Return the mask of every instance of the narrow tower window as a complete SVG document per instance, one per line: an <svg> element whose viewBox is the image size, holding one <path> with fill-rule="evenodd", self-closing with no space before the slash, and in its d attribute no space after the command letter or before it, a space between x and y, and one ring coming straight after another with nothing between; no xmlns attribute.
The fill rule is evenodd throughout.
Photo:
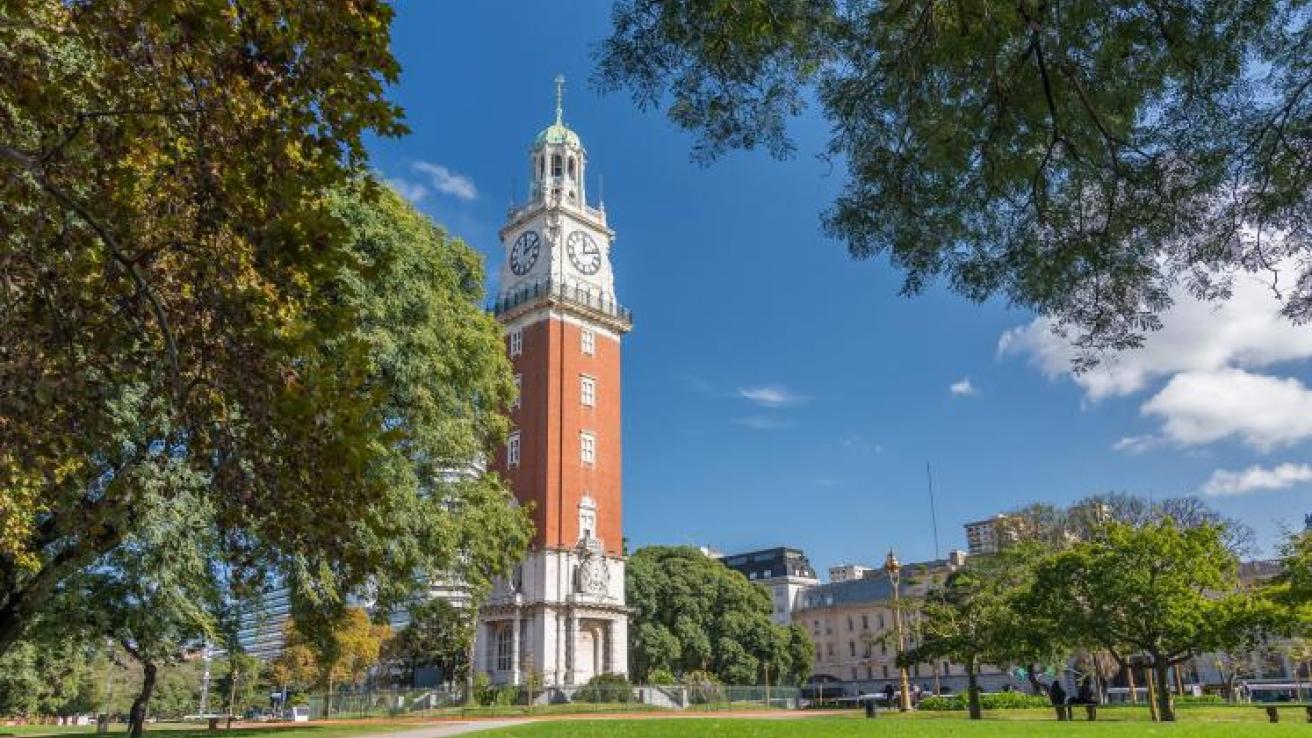
<svg viewBox="0 0 1312 738"><path fill-rule="evenodd" d="M518 467L520 462L521 450L521 440L519 432L514 432L509 437L507 443L507 462L510 467Z"/></svg>
<svg viewBox="0 0 1312 738"><path fill-rule="evenodd" d="M575 181L576 177L576 173L575 160L573 156L568 159L568 173L570 181Z"/></svg>
<svg viewBox="0 0 1312 738"><path fill-rule="evenodd" d="M510 334L509 340L510 346L509 352L511 357L516 357L522 355L522 331L518 330L514 330Z"/></svg>
<svg viewBox="0 0 1312 738"><path fill-rule="evenodd" d="M580 377L580 396L582 405L591 407L595 406L596 384L595 378L584 375Z"/></svg>
<svg viewBox="0 0 1312 738"><path fill-rule="evenodd" d="M557 154L552 156L552 177L558 178L562 176L562 160L561 156Z"/></svg>
<svg viewBox="0 0 1312 738"><path fill-rule="evenodd" d="M512 408L518 408L521 406L522 388L522 374L516 373L514 379L514 386L515 392L512 404Z"/></svg>
<svg viewBox="0 0 1312 738"><path fill-rule="evenodd" d="M592 433L586 432L581 432L580 437L580 460L582 464L591 466L595 464L596 454L596 444L595 437Z"/></svg>
<svg viewBox="0 0 1312 738"><path fill-rule="evenodd" d="M584 355L595 355L595 331L586 328L581 331L581 350Z"/></svg>
<svg viewBox="0 0 1312 738"><path fill-rule="evenodd" d="M595 538L596 525L596 505L590 496L585 493L579 505L579 538L582 540L587 540Z"/></svg>

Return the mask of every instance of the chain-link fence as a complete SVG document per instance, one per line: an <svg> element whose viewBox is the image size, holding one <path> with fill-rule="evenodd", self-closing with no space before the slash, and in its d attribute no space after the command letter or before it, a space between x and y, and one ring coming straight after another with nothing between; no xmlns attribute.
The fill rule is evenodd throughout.
<svg viewBox="0 0 1312 738"><path fill-rule="evenodd" d="M562 712L721 711L742 710L795 709L799 707L800 691L795 687L723 685L626 685L602 690L580 686L543 687L531 691L523 687L493 686L476 690L473 699L466 700L463 687L391 690L374 690L311 695L307 698L310 720L424 717L451 715L503 715Z"/></svg>

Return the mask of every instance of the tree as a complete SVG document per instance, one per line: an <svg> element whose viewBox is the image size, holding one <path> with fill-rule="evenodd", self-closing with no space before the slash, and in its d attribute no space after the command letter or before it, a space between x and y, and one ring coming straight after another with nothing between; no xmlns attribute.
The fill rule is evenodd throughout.
<svg viewBox="0 0 1312 738"><path fill-rule="evenodd" d="M424 667L438 667L444 679L449 680L464 670L476 627L475 611L469 607L458 607L445 600L434 599L412 605L409 609L410 621L383 645L382 660L400 666L412 685L416 669Z"/></svg>
<svg viewBox="0 0 1312 738"><path fill-rule="evenodd" d="M626 598L632 610L630 622L630 665L633 678L641 683L651 672L662 671L685 675L694 672L707 672L722 682L733 684L758 683L768 667L774 683L798 683L810 673L813 646L803 629L773 624L769 596L742 576L691 547L652 547L642 548L630 557L626 574Z"/></svg>
<svg viewBox="0 0 1312 738"><path fill-rule="evenodd" d="M1182 529L1168 519L1136 527L1120 523L1108 523L1101 538L1081 542L1040 562L1032 589L1021 601L1026 610L1041 613L1052 620L1070 643L1107 651L1125 668L1134 654L1143 654L1151 671L1160 719L1175 720L1168 673L1170 668L1207 651L1221 650L1243 641L1245 635L1267 622L1261 602L1239 591L1236 556L1226 548L1220 528L1214 524Z"/></svg>
<svg viewBox="0 0 1312 738"><path fill-rule="evenodd" d="M357 686L361 685L368 670L378 663L383 643L391 636L390 626L371 622L367 613L360 607L347 608L332 625L325 638L320 630L304 631L295 620L288 620L284 649L271 667L271 675L274 681L282 685L295 684L324 688L331 692L336 685L348 682Z"/></svg>
<svg viewBox="0 0 1312 738"><path fill-rule="evenodd" d="M139 480L177 462L207 476L206 493L229 545L316 561L335 546L345 522L388 516L383 482L367 474L369 456L405 435L381 424L364 345L327 360L320 345L358 322L327 283L340 270L353 268L347 232L324 208L323 193L365 168L364 136L401 134L400 112L382 96L399 69L388 48L392 8L374 0L343 5L325 0L282 4L163 2L149 8L106 0L32 0L7 6L0 34L0 262L0 544L0 653L12 646L62 582L131 536L146 506ZM471 434L486 425L475 415Z"/></svg>
<svg viewBox="0 0 1312 738"><path fill-rule="evenodd" d="M903 293L919 293L936 277L975 302L998 296L1048 317L1085 349L1083 367L1098 349L1136 347L1160 322L1178 281L1200 298L1226 299L1236 271L1266 274L1288 318L1300 324L1312 318L1312 266L1303 257L1312 242L1305 215L1312 200L1312 159L1306 155L1312 128L1312 24L1300 0L1079 0L1063 3L994 0L883 2L867 0L618 0L613 13L613 34L600 45L595 83L604 91L627 90L643 109L666 105L672 123L697 135L693 158L706 163L733 148L765 148L778 157L793 153L786 123L814 98L832 127L828 156L847 169L846 188L823 218L826 232L844 240L856 259L884 254L906 274Z"/></svg>
<svg viewBox="0 0 1312 738"><path fill-rule="evenodd" d="M915 648L901 655L903 665L947 659L964 665L967 678L967 699L970 719L977 720L982 717L979 695L978 674L983 663L1004 664L1009 662L1016 650L1015 639L1021 629L1016 628L1010 599L1013 595L1004 567L996 566L996 560L984 559L952 572L942 585L934 587L926 595L919 611L919 643Z"/></svg>
<svg viewBox="0 0 1312 738"><path fill-rule="evenodd" d="M100 708L87 697L96 676L95 664L99 649L95 642L87 639L84 632L40 624L32 630L40 634L35 638L26 638L0 658L0 714L25 717L69 715Z"/></svg>

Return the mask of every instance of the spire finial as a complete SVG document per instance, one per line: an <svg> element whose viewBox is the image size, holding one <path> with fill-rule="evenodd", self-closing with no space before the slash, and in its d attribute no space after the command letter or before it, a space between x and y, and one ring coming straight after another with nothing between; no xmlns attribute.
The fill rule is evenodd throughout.
<svg viewBox="0 0 1312 738"><path fill-rule="evenodd" d="M562 74L558 74L555 78L556 90L556 125L563 125L563 94L565 78Z"/></svg>

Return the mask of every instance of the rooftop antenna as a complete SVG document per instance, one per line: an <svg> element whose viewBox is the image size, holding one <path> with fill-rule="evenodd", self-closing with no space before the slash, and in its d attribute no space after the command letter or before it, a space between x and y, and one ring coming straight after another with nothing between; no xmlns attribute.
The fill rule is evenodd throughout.
<svg viewBox="0 0 1312 738"><path fill-rule="evenodd" d="M598 173L598 203L600 211L605 209L604 202L604 175Z"/></svg>
<svg viewBox="0 0 1312 738"><path fill-rule="evenodd" d="M563 95L565 79L562 74L558 74L555 78L556 92L556 109L555 107L556 116L555 125L563 125Z"/></svg>
<svg viewBox="0 0 1312 738"><path fill-rule="evenodd" d="M930 463L926 462L926 468L928 487L928 493L930 506L933 535L935 558L936 560L940 558L940 551L933 486L932 473Z"/></svg>

